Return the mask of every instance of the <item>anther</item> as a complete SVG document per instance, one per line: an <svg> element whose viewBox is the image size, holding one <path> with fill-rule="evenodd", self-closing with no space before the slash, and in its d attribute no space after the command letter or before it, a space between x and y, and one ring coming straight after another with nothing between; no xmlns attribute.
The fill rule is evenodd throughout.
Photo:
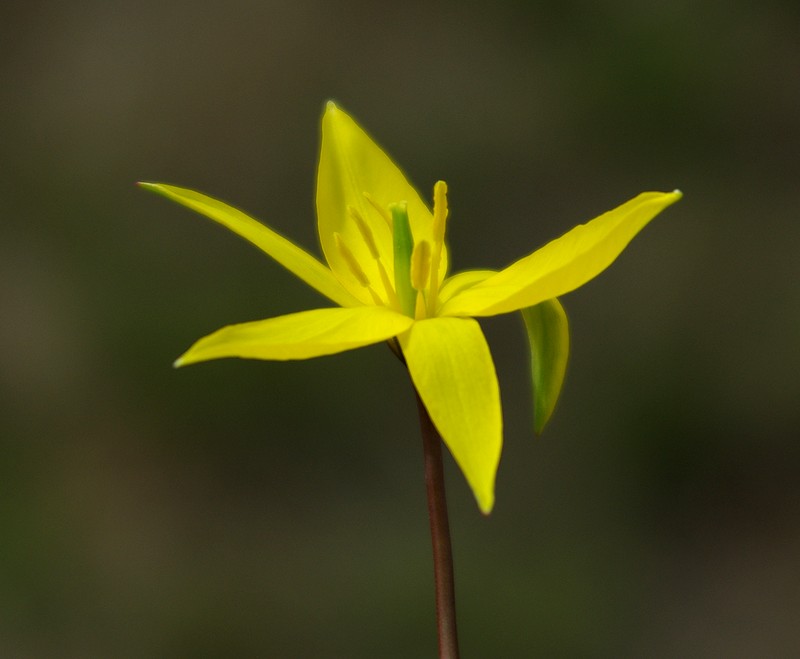
<svg viewBox="0 0 800 659"><path fill-rule="evenodd" d="M438 181L434 186L433 228L432 226L434 243L431 256L430 273L430 282L428 296L428 310L430 316L434 314L438 298L439 280L439 268L444 242L448 212L447 197L447 184L443 181Z"/></svg>
<svg viewBox="0 0 800 659"><path fill-rule="evenodd" d="M438 181L434 186L433 233L435 242L440 249L444 239L447 218L448 214L447 196L447 184L443 181Z"/></svg>
<svg viewBox="0 0 800 659"><path fill-rule="evenodd" d="M430 259L430 243L423 240L415 245L412 254L410 275L413 288L420 292L427 288L431 262Z"/></svg>
<svg viewBox="0 0 800 659"><path fill-rule="evenodd" d="M391 214L380 204L374 199L370 193L365 191L363 194L365 198L380 215L384 219L388 226L391 231L393 228L393 220Z"/></svg>
<svg viewBox="0 0 800 659"><path fill-rule="evenodd" d="M348 206L347 209L350 216L354 221L373 259L379 260L381 258L371 230L358 209L352 206Z"/></svg>
<svg viewBox="0 0 800 659"><path fill-rule="evenodd" d="M370 286L369 280L353 254L344 242L341 236L338 232L334 232L334 237L337 248L345 261L349 269L360 285L366 288Z"/></svg>
<svg viewBox="0 0 800 659"><path fill-rule="evenodd" d="M390 307L398 311L399 311L401 307L399 299L391 282L382 261L376 261L379 273Z"/></svg>
<svg viewBox="0 0 800 659"><path fill-rule="evenodd" d="M389 306L397 310L400 310L400 304L394 289L382 261L372 232L358 209L352 206L348 206L348 214L355 223L371 255L376 262L380 278L388 300Z"/></svg>

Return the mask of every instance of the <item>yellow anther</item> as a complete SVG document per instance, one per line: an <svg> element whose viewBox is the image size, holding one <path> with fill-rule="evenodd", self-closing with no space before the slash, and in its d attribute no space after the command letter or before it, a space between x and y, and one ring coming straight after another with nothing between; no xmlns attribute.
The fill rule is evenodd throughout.
<svg viewBox="0 0 800 659"><path fill-rule="evenodd" d="M349 269L360 285L366 288L370 287L370 282L363 270L351 251L347 246L338 232L334 232L335 243L341 255L345 261Z"/></svg>
<svg viewBox="0 0 800 659"><path fill-rule="evenodd" d="M423 290L427 287L431 263L430 243L423 240L415 245L412 254L410 275L413 288L419 291Z"/></svg>
<svg viewBox="0 0 800 659"><path fill-rule="evenodd" d="M434 186L433 231L434 241L440 249L443 243L448 213L447 196L447 184L443 181L438 181Z"/></svg>
<svg viewBox="0 0 800 659"><path fill-rule="evenodd" d="M352 206L348 206L347 209L350 216L354 221L372 257L377 260L381 258L371 230L358 209Z"/></svg>
<svg viewBox="0 0 800 659"><path fill-rule="evenodd" d="M393 228L393 223L391 215L387 209L385 208L372 197L369 192L364 191L363 194L365 198L380 215L384 219L388 226L391 231Z"/></svg>
<svg viewBox="0 0 800 659"><path fill-rule="evenodd" d="M356 225L373 259L375 259L383 287L385 291L388 301L388 305L392 308L399 310L399 301L382 261L372 231L359 210L352 206L348 206L348 214Z"/></svg>
<svg viewBox="0 0 800 659"><path fill-rule="evenodd" d="M391 281L382 261L378 260L377 263L379 273L385 291L387 295L389 306L396 311L400 311L400 303Z"/></svg>
<svg viewBox="0 0 800 659"><path fill-rule="evenodd" d="M429 315L434 315L438 298L439 280L439 270L444 241L448 213L447 196L447 184L443 181L438 181L434 186L433 228L432 226L434 244L432 250L430 262L430 281L427 300Z"/></svg>

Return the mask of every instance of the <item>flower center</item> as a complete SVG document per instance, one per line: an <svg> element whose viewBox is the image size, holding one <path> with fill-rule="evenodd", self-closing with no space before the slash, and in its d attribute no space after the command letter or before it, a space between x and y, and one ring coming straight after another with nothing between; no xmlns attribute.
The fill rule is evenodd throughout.
<svg viewBox="0 0 800 659"><path fill-rule="evenodd" d="M439 289L439 273L448 211L446 194L448 186L441 180L434 187L433 221L431 229L432 241L424 240L414 241L406 201L398 201L385 208L365 191L364 197L389 226L392 236L394 282L389 278L371 228L357 208L348 205L348 213L371 257L375 260L385 298L376 290L356 258L339 233L334 235L337 248L351 273L358 283L368 290L376 305L387 306L413 318L420 319L435 315Z"/></svg>

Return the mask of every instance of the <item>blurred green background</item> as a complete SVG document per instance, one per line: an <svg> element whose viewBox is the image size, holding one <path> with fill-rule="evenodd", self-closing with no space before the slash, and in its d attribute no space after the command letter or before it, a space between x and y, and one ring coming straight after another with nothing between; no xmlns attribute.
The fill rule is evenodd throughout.
<svg viewBox="0 0 800 659"><path fill-rule="evenodd" d="M501 266L643 190L682 188L686 197L646 229L608 272L563 300L571 319L573 350L561 406L542 438L533 438L524 330L515 315L484 322L501 380L506 432L494 514L484 519L449 457L447 466L463 657L789 657L800 649L800 458L797 372L800 368L800 9L790 0L435 3L295 2L34 2L9 4L0 31L0 194L0 654L4 657L427 657L435 655L432 585L420 442L412 393L402 368L383 345L297 364L225 360L174 371L170 362L196 339L222 325L326 305L326 301L234 235L133 185L143 178L193 187L236 204L311 250L318 250L312 205L320 118L325 99L334 98L372 132L427 195L438 177L448 180L452 215L449 233L455 269Z"/></svg>

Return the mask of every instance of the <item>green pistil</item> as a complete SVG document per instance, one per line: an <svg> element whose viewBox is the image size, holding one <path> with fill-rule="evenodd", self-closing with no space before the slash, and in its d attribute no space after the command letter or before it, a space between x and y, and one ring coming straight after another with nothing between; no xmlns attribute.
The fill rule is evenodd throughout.
<svg viewBox="0 0 800 659"><path fill-rule="evenodd" d="M411 260L414 244L409 221L406 202L400 202L389 206L393 222L393 243L395 288L400 304L403 313L413 318L415 314L415 302L416 294L412 286L411 277Z"/></svg>

